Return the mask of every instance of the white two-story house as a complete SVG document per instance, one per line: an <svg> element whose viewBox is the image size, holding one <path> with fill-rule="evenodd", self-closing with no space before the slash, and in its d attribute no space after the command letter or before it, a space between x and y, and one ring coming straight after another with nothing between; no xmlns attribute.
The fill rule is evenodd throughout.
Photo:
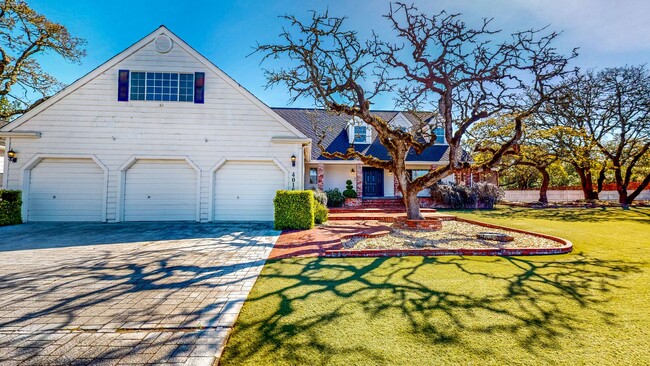
<svg viewBox="0 0 650 366"><path fill-rule="evenodd" d="M100 222L189 220L200 222L223 221L273 221L273 197L278 189L300 189L312 187L345 189L345 180L359 181L359 195L365 197L396 196L396 189L390 173L361 165L357 162L324 159L313 140L317 138L308 113L320 113L323 119L334 127L324 142L330 151L344 150L352 143L376 156L387 153L366 125L349 123L350 117L326 115L323 111L295 109L271 109L162 25L156 30L0 130L0 136L5 142L2 182L5 189L18 189L23 191L23 220L28 221L89 221ZM447 146L441 141L422 154L410 156L408 163L414 174L421 174L437 164L445 162ZM409 125L408 115L397 112L376 112L395 123ZM16 156L7 160L9 152Z"/></svg>

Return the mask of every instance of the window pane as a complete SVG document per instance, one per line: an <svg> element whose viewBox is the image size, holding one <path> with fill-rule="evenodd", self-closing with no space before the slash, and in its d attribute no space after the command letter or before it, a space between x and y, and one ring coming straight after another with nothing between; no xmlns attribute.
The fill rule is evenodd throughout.
<svg viewBox="0 0 650 366"><path fill-rule="evenodd" d="M317 168L310 168L309 174L310 184L317 184L318 182L318 177Z"/></svg>
<svg viewBox="0 0 650 366"><path fill-rule="evenodd" d="M165 73L159 72L131 72L130 96L132 100L165 101L176 101L193 102L194 96L194 74Z"/></svg>
<svg viewBox="0 0 650 366"><path fill-rule="evenodd" d="M430 171L428 170L412 170L412 179L415 179L421 176L425 175Z"/></svg>
<svg viewBox="0 0 650 366"><path fill-rule="evenodd" d="M178 100L182 102L193 102L194 98L194 74L179 74L179 93Z"/></svg>
<svg viewBox="0 0 650 366"><path fill-rule="evenodd" d="M436 136L436 143L443 144L445 143L444 129L442 128L436 128L434 129L434 133Z"/></svg>
<svg viewBox="0 0 650 366"><path fill-rule="evenodd" d="M367 127L365 126L355 126L354 129L354 142L357 143L365 143L366 141L367 131Z"/></svg>
<svg viewBox="0 0 650 366"><path fill-rule="evenodd" d="M130 93L130 100L144 100L144 87L145 81L143 72L131 72Z"/></svg>

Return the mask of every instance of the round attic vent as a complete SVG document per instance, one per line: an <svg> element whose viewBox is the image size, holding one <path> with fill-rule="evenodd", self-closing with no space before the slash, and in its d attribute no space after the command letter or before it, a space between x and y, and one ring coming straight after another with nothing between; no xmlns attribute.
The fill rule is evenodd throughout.
<svg viewBox="0 0 650 366"><path fill-rule="evenodd" d="M166 53L170 51L172 49L173 45L171 38L165 35L159 35L155 40L154 42L156 50L160 53Z"/></svg>

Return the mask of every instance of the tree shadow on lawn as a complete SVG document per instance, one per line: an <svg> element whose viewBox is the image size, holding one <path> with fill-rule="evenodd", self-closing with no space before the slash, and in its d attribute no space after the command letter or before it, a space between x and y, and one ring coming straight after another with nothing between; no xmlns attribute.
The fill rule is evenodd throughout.
<svg viewBox="0 0 650 366"><path fill-rule="evenodd" d="M501 207L496 210L440 210L441 213L469 213L476 214L475 218L480 220L480 218L509 219L532 219L558 221L573 222L596 222L619 221L629 221L636 222L640 224L650 224L650 208L632 208L625 210L616 207L602 208L546 208L542 209L536 208L506 207Z"/></svg>
<svg viewBox="0 0 650 366"><path fill-rule="evenodd" d="M502 335L539 361L545 359L545 351L558 348L560 339L582 329L585 311L593 322L616 323L616 316L602 306L612 291L623 288L624 278L629 274L640 272L642 264L614 260L607 261L580 254L564 259L510 257L496 258L439 257L403 257L399 258L283 260L269 262L253 293L249 297L228 344L222 359L222 365L236 364L249 359L293 363L328 364L334 359L354 360L361 359L371 363L392 363L402 347L417 345L419 353L435 357L443 346L461 346L463 353L497 358L504 355L495 353L490 342L480 343L475 339L499 340ZM341 330L359 328L368 333L340 342L349 334ZM368 325L378 320L390 327L389 336L384 326ZM401 333L402 340L380 339Z"/></svg>

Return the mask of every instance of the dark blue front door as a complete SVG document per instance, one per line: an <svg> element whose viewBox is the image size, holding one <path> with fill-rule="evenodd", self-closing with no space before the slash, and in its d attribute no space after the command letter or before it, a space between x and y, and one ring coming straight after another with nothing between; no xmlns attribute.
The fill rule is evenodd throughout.
<svg viewBox="0 0 650 366"><path fill-rule="evenodd" d="M363 167L363 197L383 197L383 169L373 168L367 168Z"/></svg>

